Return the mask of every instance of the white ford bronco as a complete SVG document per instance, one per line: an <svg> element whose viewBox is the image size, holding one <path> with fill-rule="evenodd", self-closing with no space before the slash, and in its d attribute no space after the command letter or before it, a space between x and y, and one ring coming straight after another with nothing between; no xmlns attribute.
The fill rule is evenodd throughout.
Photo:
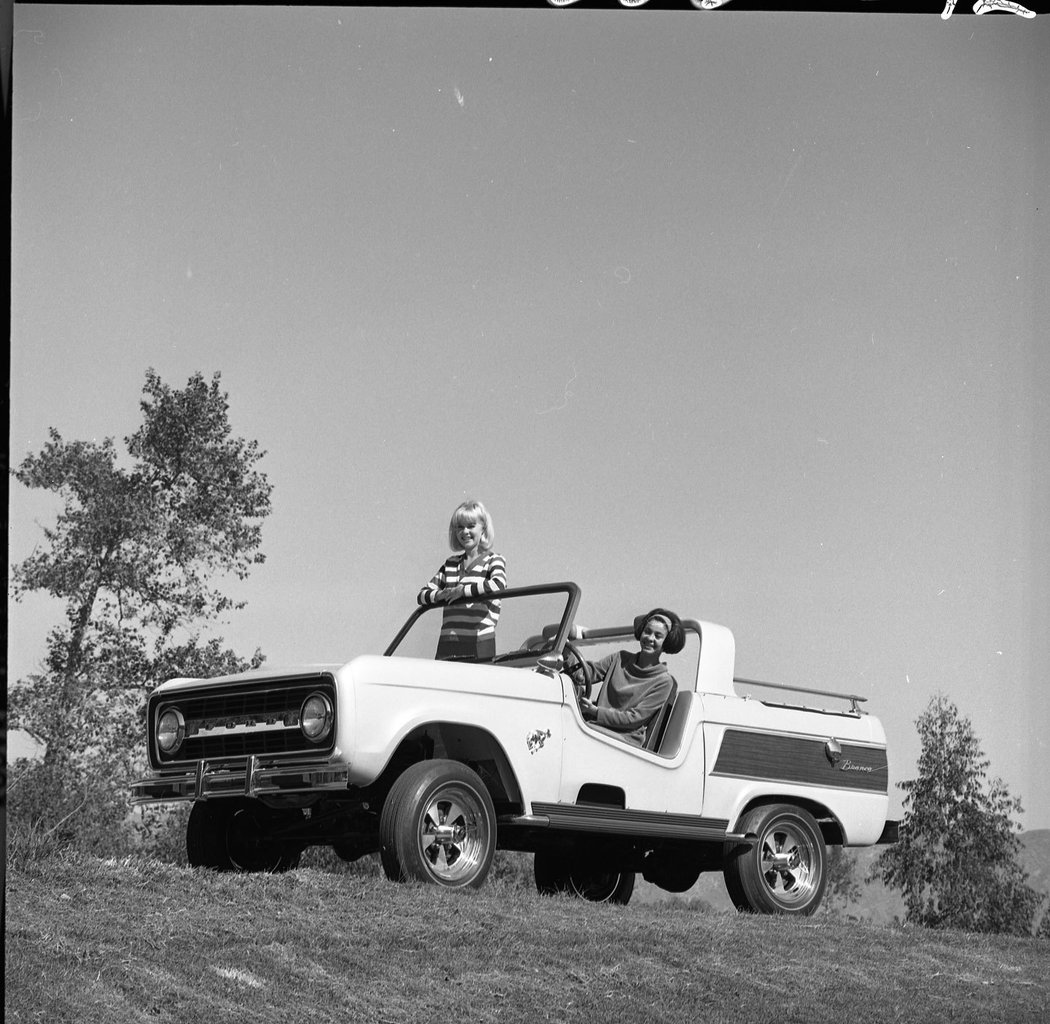
<svg viewBox="0 0 1050 1024"><path fill-rule="evenodd" d="M641 748L591 726L582 717L577 696L598 686L588 663L634 643L635 627L587 628L576 624L580 588L565 582L502 591L495 657L485 661L434 660L443 607L417 608L382 655L362 655L342 665L268 669L209 679L173 679L156 688L147 700L149 775L131 785L135 804L192 801L186 836L189 864L218 870L279 871L295 867L306 846L329 845L346 860L377 852L390 880L416 879L452 887L481 885L498 849L532 852L539 891L576 893L588 899L628 902L637 875L670 892L685 892L704 871L721 871L735 906L763 913L810 914L818 907L827 885L826 846L862 846L896 841L897 822L888 820L887 744L880 721L860 709L863 697L735 679L732 632L713 623L683 618L687 641L683 651L665 660L678 685Z"/></svg>

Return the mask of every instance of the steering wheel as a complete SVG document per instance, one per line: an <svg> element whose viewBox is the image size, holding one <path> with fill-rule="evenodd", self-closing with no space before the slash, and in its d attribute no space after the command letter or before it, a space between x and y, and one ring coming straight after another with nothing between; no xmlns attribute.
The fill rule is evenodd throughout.
<svg viewBox="0 0 1050 1024"><path fill-rule="evenodd" d="M594 672L590 663L583 659L577 647L570 641L566 640L564 644L564 654L569 657L564 658L564 671L572 677L579 696L589 699L594 685ZM575 675L577 670L581 671L583 676L582 682L576 682Z"/></svg>

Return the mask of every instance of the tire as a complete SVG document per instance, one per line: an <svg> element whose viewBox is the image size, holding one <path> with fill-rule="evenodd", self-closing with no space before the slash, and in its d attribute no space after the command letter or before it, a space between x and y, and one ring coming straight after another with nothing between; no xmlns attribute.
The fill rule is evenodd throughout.
<svg viewBox="0 0 1050 1024"><path fill-rule="evenodd" d="M412 782L406 770L395 780L384 801L380 817L380 862L385 875L390 880L396 882L405 882L407 878L398 850L397 827L398 814L403 804L408 783Z"/></svg>
<svg viewBox="0 0 1050 1024"><path fill-rule="evenodd" d="M739 910L756 913L809 916L819 907L827 884L826 849L820 829L812 815L802 808L789 804L774 804L756 808L746 814L738 827L738 831L755 833L758 839L752 846L732 851L727 857L723 871L727 890L732 901Z"/></svg>
<svg viewBox="0 0 1050 1024"><path fill-rule="evenodd" d="M633 893L636 877L635 872L626 871L592 862L553 849L537 851L534 858L534 875L538 891L545 895L567 893L592 902L605 902L624 905L628 903Z"/></svg>
<svg viewBox="0 0 1050 1024"><path fill-rule="evenodd" d="M223 871L282 873L297 866L301 856L301 847L275 837L275 833L303 820L302 811L276 812L255 799L223 799L195 802L188 821L186 840L188 861L191 866Z"/></svg>
<svg viewBox="0 0 1050 1024"><path fill-rule="evenodd" d="M216 804L204 801L194 803L187 823L186 838L186 847L188 863L192 867L200 867L218 870L231 870L231 866L225 855L225 844L217 823Z"/></svg>
<svg viewBox="0 0 1050 1024"><path fill-rule="evenodd" d="M473 770L458 762L445 760L429 760L412 765L396 780L384 804L380 820L381 863L388 878L398 881L416 880L453 888L476 888L482 885L491 867L496 845L496 816L491 796L481 779Z"/></svg>

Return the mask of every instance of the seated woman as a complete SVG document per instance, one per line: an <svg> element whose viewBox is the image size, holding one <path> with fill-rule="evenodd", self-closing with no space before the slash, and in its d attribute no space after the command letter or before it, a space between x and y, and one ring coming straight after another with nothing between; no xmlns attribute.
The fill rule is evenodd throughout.
<svg viewBox="0 0 1050 1024"><path fill-rule="evenodd" d="M596 701L580 698L580 706L584 719L594 727L611 733L626 742L643 747L647 737L647 730L678 686L660 658L661 654L676 654L684 648L685 634L679 618L675 613L658 607L636 620L635 636L641 647L637 653L621 650L591 664L597 678L605 679Z"/></svg>

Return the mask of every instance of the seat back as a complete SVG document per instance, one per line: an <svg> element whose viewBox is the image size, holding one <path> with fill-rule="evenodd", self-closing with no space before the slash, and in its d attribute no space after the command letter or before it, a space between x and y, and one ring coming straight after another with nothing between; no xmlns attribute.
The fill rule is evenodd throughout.
<svg viewBox="0 0 1050 1024"><path fill-rule="evenodd" d="M692 691L686 690L678 694L671 713L666 723L662 736L654 749L660 755L666 757L672 757L679 751L684 737L685 727L690 707L695 695Z"/></svg>
<svg viewBox="0 0 1050 1024"><path fill-rule="evenodd" d="M663 706L651 719L647 728L643 749L655 751L659 749L667 724L676 701L678 690L677 682L672 678L672 688Z"/></svg>

